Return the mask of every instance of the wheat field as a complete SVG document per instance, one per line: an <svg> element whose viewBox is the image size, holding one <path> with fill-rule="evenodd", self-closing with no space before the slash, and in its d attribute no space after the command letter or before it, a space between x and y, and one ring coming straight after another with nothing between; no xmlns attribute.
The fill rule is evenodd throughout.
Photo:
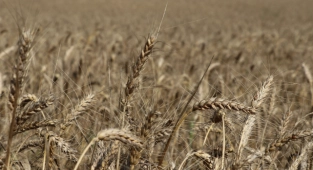
<svg viewBox="0 0 313 170"><path fill-rule="evenodd" d="M0 169L28 170L35 169L50 169L133 170L137 169L150 170L180 170L207 169L211 170L268 169L313 170L313 77L313 14L311 9L313 1L307 0L296 1L290 0L243 0L229 1L207 0L148 1L138 0L95 0L39 1L5 0L0 2Z"/></svg>

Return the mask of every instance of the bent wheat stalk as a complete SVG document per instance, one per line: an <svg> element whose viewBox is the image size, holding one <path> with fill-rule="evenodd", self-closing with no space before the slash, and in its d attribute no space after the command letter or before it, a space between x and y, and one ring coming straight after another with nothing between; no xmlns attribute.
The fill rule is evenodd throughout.
<svg viewBox="0 0 313 170"><path fill-rule="evenodd" d="M210 62L207 67L204 73L198 83L194 91L185 105L185 106L182 111L168 139L165 146L163 151L161 152L159 157L158 160L158 166L160 167L162 166L165 155L169 147L171 141L173 137L179 128L182 123L183 123L185 119L188 115L190 113L194 110L192 109L191 109L188 111L187 112L188 106L189 104L195 95L199 88L201 83L203 80L205 76L208 71L213 59L214 59L214 56L213 56L210 61Z"/></svg>

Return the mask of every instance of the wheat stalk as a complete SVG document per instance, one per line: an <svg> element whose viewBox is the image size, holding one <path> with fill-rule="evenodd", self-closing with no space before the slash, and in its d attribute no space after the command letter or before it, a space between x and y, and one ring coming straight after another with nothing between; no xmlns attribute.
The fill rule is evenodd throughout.
<svg viewBox="0 0 313 170"><path fill-rule="evenodd" d="M177 131L180 127L182 123L183 123L185 119L193 110L193 109L188 110L188 106L191 101L195 95L200 86L201 82L203 81L204 77L208 71L214 57L212 57L210 61L210 62L205 70L205 71L202 76L198 83L197 83L196 87L194 91L188 100L183 109L175 125L172 130L170 135L163 150L160 154L159 158L158 159L158 166L160 167L162 166L165 155L170 145L171 139L172 141L173 136Z"/></svg>

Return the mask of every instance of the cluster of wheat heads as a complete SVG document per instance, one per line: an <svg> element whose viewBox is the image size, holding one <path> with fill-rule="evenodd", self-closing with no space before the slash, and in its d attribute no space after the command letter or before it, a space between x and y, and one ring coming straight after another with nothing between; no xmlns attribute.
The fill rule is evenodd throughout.
<svg viewBox="0 0 313 170"><path fill-rule="evenodd" d="M154 35L148 36L142 49L128 71L128 76L120 90L119 99L110 106L105 102L97 100L100 94L96 92L84 96L82 100L76 102L76 106L66 112L58 107L52 107L58 103L65 103L62 98L53 93L41 96L37 94L29 94L22 89L27 85L24 79L28 77L27 67L36 37L36 30L20 30L15 56L15 64L13 68L8 95L8 105L2 112L1 119L7 119L8 123L2 126L0 140L1 148L0 167L4 169L129 169L250 169L266 168L274 169L287 168L291 169L306 168L312 168L311 156L312 142L308 140L313 134L304 120L296 117L296 112L286 109L284 114L282 110L275 110L277 89L273 75L268 76L258 88L251 100L241 101L218 97L212 97L198 101L193 100L205 75L220 64L213 63L209 66L192 93L181 97L180 102L170 101L173 106L168 108L162 108L163 103L160 104L153 99L155 93L162 93L162 89L153 89L149 94L148 89L143 88L145 82L142 73L154 50L157 40ZM86 134L77 120L81 119L88 120L88 117L98 105L108 118L116 123L106 125L104 129ZM200 114L204 114L211 118L203 123L190 124L190 118ZM312 87L312 76L308 67L303 63L304 72ZM214 141L220 142L220 147L214 149L209 145ZM68 82L64 82L64 91L69 91ZM199 137L200 142L189 142ZM82 74L80 68L74 73ZM70 48L67 52L71 52L74 48ZM55 82L59 77L54 77ZM152 98L147 101L146 97ZM288 153L288 157L283 155Z"/></svg>

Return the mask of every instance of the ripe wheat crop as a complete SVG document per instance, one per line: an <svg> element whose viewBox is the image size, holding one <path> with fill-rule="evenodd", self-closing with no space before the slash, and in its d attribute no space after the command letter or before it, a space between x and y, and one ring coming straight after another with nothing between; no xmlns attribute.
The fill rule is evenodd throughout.
<svg viewBox="0 0 313 170"><path fill-rule="evenodd" d="M249 169L304 169L308 170L313 168L313 80L312 76L313 64L313 28L311 7L312 1L295 2L290 0L282 1L249 1L239 0L238 2L202 1L165 2L161 1L91 1L83 0L55 1L36 1L32 4L21 1L19 6L9 2L0 1L0 169L28 170L33 169L55 169L130 170L141 169L145 170L222 169L226 170ZM167 3L166 14L164 8Z"/></svg>

